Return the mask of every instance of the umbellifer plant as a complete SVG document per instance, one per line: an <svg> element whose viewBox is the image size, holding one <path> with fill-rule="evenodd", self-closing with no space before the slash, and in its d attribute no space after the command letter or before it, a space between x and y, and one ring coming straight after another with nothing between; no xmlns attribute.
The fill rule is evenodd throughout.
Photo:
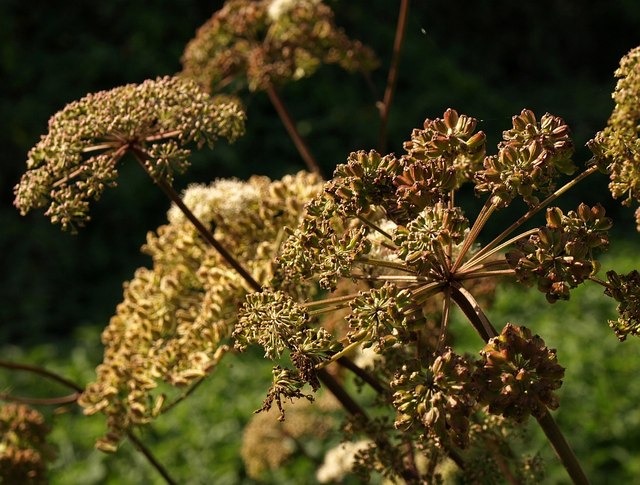
<svg viewBox="0 0 640 485"><path fill-rule="evenodd" d="M569 299L573 288L590 281L618 302L619 319L608 322L620 340L640 333L640 274L608 271L603 279L597 256L607 248L611 222L601 205L583 205L566 212L553 205L558 198L592 173L608 174L613 198L625 197L624 205L640 200L640 140L640 47L622 58L614 97L616 105L606 127L588 143L594 156L583 165L574 163L570 130L562 118L547 113L539 117L527 109L514 116L494 154L488 154L485 137L474 118L450 109L411 132L401 155L357 150L325 182L276 89L311 73L322 63L336 63L351 71L369 71L378 65L371 51L336 27L331 10L318 0L230 0L201 28L184 53L182 73L86 96L50 118L49 131L29 153L27 171L16 188L15 204L23 214L38 207L64 228L75 230L88 219L89 203L116 181L118 165L133 158L173 202L167 223L149 235L143 250L153 258L152 268L140 268L125 286L124 298L103 334L105 352L94 382L84 388L43 369L2 361L4 367L38 373L73 388L73 395L49 403L77 402L87 414L104 413L108 430L96 446L113 453L123 438L131 439L170 484L172 476L144 445L135 432L189 397L227 354L239 359L248 346L259 346L274 366L256 433L277 420L298 422L277 432L300 441L334 423L330 414L340 407L346 412L344 454L350 454L348 468L365 479L373 472L408 483L437 483L454 470L471 483L537 483L543 470L537 457L519 457L511 447L518 428L531 417L536 419L574 483L589 482L553 416L564 374L555 351L529 329L516 323L492 322L487 313L497 280L508 278L540 290L550 303ZM268 93L309 170L273 181L263 177L192 186L181 196L172 188L174 174L187 168L191 147L242 136L245 119L238 99L244 88ZM409 6L401 1L393 58L380 111L382 123L379 146L383 148ZM288 453L266 437L245 441L243 453L251 471L280 466ZM475 356L457 354L448 327L456 306L485 343ZM487 243L479 244L479 234L493 215L517 201L525 202L525 213ZM474 219L458 204L457 190L470 183L483 204ZM349 372L377 395L363 407L345 380ZM321 387L334 396L315 412L309 404ZM527 222L545 210L546 225L525 230ZM337 480L341 475L322 465L318 479ZM271 445L269 462L253 459ZM365 364L357 353L363 349L372 358Z"/></svg>

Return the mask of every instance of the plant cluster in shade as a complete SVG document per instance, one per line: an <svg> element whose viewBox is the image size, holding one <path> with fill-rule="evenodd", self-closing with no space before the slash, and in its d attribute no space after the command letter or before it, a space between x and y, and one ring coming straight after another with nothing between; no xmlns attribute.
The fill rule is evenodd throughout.
<svg viewBox="0 0 640 485"><path fill-rule="evenodd" d="M182 59L184 76L194 80L207 91L216 92L228 86L237 87L247 86L251 91L262 90L310 76L323 64L337 64L348 71L369 71L377 66L377 61L372 51L361 43L350 39L334 22L333 13L329 7L318 0L231 0L198 30L196 37L188 44Z"/></svg>

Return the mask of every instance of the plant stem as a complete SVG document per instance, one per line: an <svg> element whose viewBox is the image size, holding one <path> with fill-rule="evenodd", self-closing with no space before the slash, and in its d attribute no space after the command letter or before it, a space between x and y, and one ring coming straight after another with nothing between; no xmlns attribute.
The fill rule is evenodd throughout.
<svg viewBox="0 0 640 485"><path fill-rule="evenodd" d="M416 272L403 265L405 264L390 261L382 260L371 258L366 258L362 257L355 260L355 263L361 263L363 264L389 268L413 274Z"/></svg>
<svg viewBox="0 0 640 485"><path fill-rule="evenodd" d="M345 308L349 307L349 301L344 303L336 303L330 306L326 306L326 307L314 310L309 311L308 314L311 318L312 317L336 311Z"/></svg>
<svg viewBox="0 0 640 485"><path fill-rule="evenodd" d="M601 279L594 276L590 276L588 279L591 281L596 283L602 286L602 287L610 289L611 287L611 285L607 282Z"/></svg>
<svg viewBox="0 0 640 485"><path fill-rule="evenodd" d="M538 228L534 228L514 237L492 249L486 252L482 251L479 252L475 255L461 267L461 271L464 271L471 266L476 265L489 258L493 255L499 252L503 249L516 242L538 232Z"/></svg>
<svg viewBox="0 0 640 485"><path fill-rule="evenodd" d="M538 417L537 420L548 439L552 445L558 457L571 478L575 484L586 485L589 481L574 453L554 419L547 410L542 417Z"/></svg>
<svg viewBox="0 0 640 485"><path fill-rule="evenodd" d="M405 34L409 8L409 0L401 0L393 48L393 54L391 64L388 74L386 87L382 103L379 105L381 121L378 146L380 153L386 152L387 138L387 131L390 108L392 103L397 81L400 57Z"/></svg>
<svg viewBox="0 0 640 485"><path fill-rule="evenodd" d="M20 370L30 372L45 377L61 384L79 393L83 393L83 388L71 381L53 372L43 368L26 364L20 364L8 361L0 360L0 367L15 370Z"/></svg>
<svg viewBox="0 0 640 485"><path fill-rule="evenodd" d="M140 440L131 430L127 430L126 434L129 439L133 444L135 448L139 451L146 457L149 462L160 474L169 485L177 485L177 482L171 477L166 469L154 456L151 452Z"/></svg>
<svg viewBox="0 0 640 485"><path fill-rule="evenodd" d="M299 133L291 116L280 96L272 85L268 85L266 91L270 99L293 142L306 164L308 169L322 177L322 173L320 168L306 143Z"/></svg>
<svg viewBox="0 0 640 485"><path fill-rule="evenodd" d="M331 356L328 360L323 361L316 365L316 368L319 369L327 367L328 365L339 360L343 358L348 354L355 349L362 343L362 339L369 336L365 334L361 339L351 343L335 354Z"/></svg>
<svg viewBox="0 0 640 485"><path fill-rule="evenodd" d="M86 167L85 165L81 165L73 171L61 179L58 180L52 184L52 188L56 188L67 183L71 180L85 171ZM121 146L114 152L109 161L115 165L126 152L128 148L126 145ZM95 148L97 150L103 147L97 147L87 147L91 149ZM107 148L114 148L110 144Z"/></svg>
<svg viewBox="0 0 640 485"><path fill-rule="evenodd" d="M13 402L30 405L58 405L76 403L81 393L75 392L70 395L52 398L35 398L29 397L13 396L8 393L0 393L0 400L4 401Z"/></svg>
<svg viewBox="0 0 640 485"><path fill-rule="evenodd" d="M510 485L521 485L521 482L514 476L512 472L501 453L497 444L489 439L487 444L490 451L491 456L497 465L505 479Z"/></svg>
<svg viewBox="0 0 640 485"><path fill-rule="evenodd" d="M451 294L450 289L447 288L444 292L443 306L440 333L437 349L440 352L443 348L446 340L446 336L447 328L449 320L451 304Z"/></svg>
<svg viewBox="0 0 640 485"><path fill-rule="evenodd" d="M561 462L574 483L582 485L589 483L587 478L570 446L553 418L547 410L544 415L537 418L540 425ZM452 298L465 314L472 325L478 332L482 338L486 341L498 335L486 316L471 294L460 285L456 283L451 284Z"/></svg>
<svg viewBox="0 0 640 485"><path fill-rule="evenodd" d="M359 220L391 241L393 241L393 237L377 225L369 220L369 219L361 215L356 216Z"/></svg>
<svg viewBox="0 0 640 485"><path fill-rule="evenodd" d="M365 279L371 281L387 281L410 282L432 282L433 280L427 277L414 275L389 275L371 276L369 275L352 273L349 278L358 279Z"/></svg>
<svg viewBox="0 0 640 485"><path fill-rule="evenodd" d="M318 369L317 374L318 378L322 383L338 400L347 411L351 414L359 417L368 421L368 417L366 413L362 408L346 391L335 379L335 378L324 369Z"/></svg>
<svg viewBox="0 0 640 485"><path fill-rule="evenodd" d="M515 274L515 270L511 269L502 269L504 270L480 271L476 271L463 274L464 275L457 276L457 280L462 281L462 280L475 279L490 277L513 275Z"/></svg>
<svg viewBox="0 0 640 485"><path fill-rule="evenodd" d="M450 288L451 292L451 296L453 300L463 312L469 321L486 343L491 338L497 336L497 332L482 310L473 296L458 282L453 282Z"/></svg>
<svg viewBox="0 0 640 485"><path fill-rule="evenodd" d="M359 296L359 294L351 294L343 296L318 300L302 303L301 306L308 309L313 307L320 306L329 306L337 303L341 303L348 302Z"/></svg>
<svg viewBox="0 0 640 485"><path fill-rule="evenodd" d="M451 273L455 273L462 263L464 257L477 238L480 232L496 208L495 204L491 203L490 199L485 202L485 203L463 243L462 247L454 264L451 269Z"/></svg>
<svg viewBox="0 0 640 485"><path fill-rule="evenodd" d="M371 374L364 369L355 364L354 362L349 359L345 357L341 357L337 360L338 364L354 373L356 375L371 386L377 393L383 394L389 390L377 379Z"/></svg>
<svg viewBox="0 0 640 485"><path fill-rule="evenodd" d="M170 184L163 179L156 179L145 165L144 161L148 159L147 153L138 148L132 146L132 150L138 162L149 176L161 189L174 204L182 211L185 216L195 227L201 235L220 255L249 285L255 291L261 291L262 287L238 261L235 257L232 256L220 242L216 240L214 236L184 203L180 197Z"/></svg>
<svg viewBox="0 0 640 485"><path fill-rule="evenodd" d="M541 210L567 191L576 185L585 178L598 170L597 166L593 165L562 187L557 190L538 205L530 209L521 217L499 235L475 255L477 257L484 254L489 251L515 230L527 221Z"/></svg>
<svg viewBox="0 0 640 485"><path fill-rule="evenodd" d="M495 260L484 263L474 263L469 267L464 266L457 271L455 275L456 279L458 278L478 271L492 269L508 269L509 267L508 262L505 260L499 259L501 260Z"/></svg>

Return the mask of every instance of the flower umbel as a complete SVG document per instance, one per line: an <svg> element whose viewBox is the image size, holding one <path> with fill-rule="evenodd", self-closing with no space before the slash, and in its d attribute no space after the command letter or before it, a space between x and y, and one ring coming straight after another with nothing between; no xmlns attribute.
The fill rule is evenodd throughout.
<svg viewBox="0 0 640 485"><path fill-rule="evenodd" d="M613 223L605 214L604 208L599 204L590 209L586 204L581 204L577 211L570 211L566 216L558 207L547 209L547 225L540 228L526 240L518 242L517 248L510 251L506 254L507 263L515 270L517 280L529 285L536 281L539 290L545 293L548 301L552 303L560 299L569 300L570 290L582 283L592 274L596 272L599 265L594 256L594 252L606 250L608 243L608 231Z"/></svg>
<svg viewBox="0 0 640 485"><path fill-rule="evenodd" d="M417 361L407 363L400 369L391 385L394 390L393 403L398 412L395 425L400 428L409 428L415 425L422 425L433 438L446 445L451 442L457 446L463 447L468 443L469 417L475 400L471 378L472 374L471 365L461 356L455 353L448 347L442 354L437 356L430 367L423 369Z"/></svg>
<svg viewBox="0 0 640 485"><path fill-rule="evenodd" d="M116 184L118 162L128 151L136 149L145 153L145 164L154 177L171 181L174 171L183 171L188 165L187 159L190 153L188 146L191 142L210 145L220 136L232 141L244 133L244 115L236 103L227 98L212 98L200 90L194 82L174 77L163 77L136 85L132 84L92 94L68 105L49 120L49 131L29 153L27 163L28 170L15 188L15 204L23 215L35 208L48 207L46 213L54 223L59 223L66 229L81 226L88 220L89 199L98 200L105 188Z"/></svg>
<svg viewBox="0 0 640 485"><path fill-rule="evenodd" d="M619 315L618 320L609 320L609 325L615 332L620 341L625 341L628 335L640 335L640 273L636 270L626 274L618 274L614 271L607 272L607 276L609 284L604 294L612 297L618 302L617 311Z"/></svg>
<svg viewBox="0 0 640 485"><path fill-rule="evenodd" d="M623 205L631 205L633 200L640 201L640 139L638 133L638 124L640 120L640 47L636 47L620 60L620 66L615 74L619 79L613 94L615 106L605 129L601 131L587 144L594 154L594 160L601 169L609 173L610 179L609 188L614 198L625 197Z"/></svg>
<svg viewBox="0 0 640 485"><path fill-rule="evenodd" d="M531 413L538 418L545 413L547 408L556 409L559 404L555 391L561 387L565 369L557 363L555 350L548 349L541 337L532 335L531 331L525 327L517 327L507 323L499 336L491 339L481 352L482 359L478 362L473 378L479 390L478 401L489 406L489 412L512 418L519 422L524 421Z"/></svg>
<svg viewBox="0 0 640 485"><path fill-rule="evenodd" d="M350 40L343 31L335 26L331 9L319 0L282 1L278 0L229 0L212 18L199 29L197 35L187 46L182 58L184 76L193 79L207 91L216 92L230 84L248 85L250 91L263 90L272 85L277 85L309 76L323 63L335 63L350 71L367 71L376 67L377 62L371 50L357 41Z"/></svg>

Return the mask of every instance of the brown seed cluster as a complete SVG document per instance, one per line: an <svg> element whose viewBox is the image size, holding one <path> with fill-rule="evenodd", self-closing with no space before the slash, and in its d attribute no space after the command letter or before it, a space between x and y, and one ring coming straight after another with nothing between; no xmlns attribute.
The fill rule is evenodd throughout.
<svg viewBox="0 0 640 485"><path fill-rule="evenodd" d="M605 290L605 294L612 297L618 302L617 311L619 316L617 320L610 320L609 325L615 332L620 341L625 341L628 335L640 335L640 273L636 270L626 274L618 274L614 271L607 272L607 276L609 284L608 288Z"/></svg>
<svg viewBox="0 0 640 485"><path fill-rule="evenodd" d="M497 204L503 207L507 205L519 195L530 205L536 205L539 201L537 194L547 195L554 190L556 178L561 174L572 174L576 168L571 159L574 150L569 128L561 118L547 113L538 122L532 110L524 109L519 116L513 116L513 127L503 133L503 141L499 145L499 154L485 158L484 169L476 173L477 184L475 189L479 193L490 193Z"/></svg>
<svg viewBox="0 0 640 485"><path fill-rule="evenodd" d="M599 204L591 208L582 203L576 211L570 211L565 215L558 207L547 209L547 224L526 240L518 242L517 248L510 251L506 254L507 263L515 270L518 281L529 285L537 282L538 289L546 294L547 300L552 303L559 299L568 300L570 296L570 290L576 287L597 271L599 265L594 256L598 251L606 250L608 245L608 231L612 225L611 219L605 216L605 209Z"/></svg>
<svg viewBox="0 0 640 485"><path fill-rule="evenodd" d="M37 411L25 405L9 403L0 406L0 482L10 484L44 484L48 483L46 471L47 463L54 458L53 448L45 441L50 428L45 424L43 416Z"/></svg>
<svg viewBox="0 0 640 485"><path fill-rule="evenodd" d="M199 29L196 36L187 46L182 59L184 69L183 75L194 80L209 92L216 92L229 85L236 88L247 85L250 90L263 90L273 85L279 85L312 75L321 64L337 64L349 71L369 71L376 67L377 61L372 51L357 41L350 40L342 30L335 26L332 10L319 0L228 0L222 9L215 13L212 18Z"/></svg>
<svg viewBox="0 0 640 485"><path fill-rule="evenodd" d="M558 398L554 391L561 387L565 369L557 363L556 352L547 348L543 340L525 327L517 327L507 323L499 336L492 338L481 352L482 359L477 363L478 368L474 374L474 381L479 390L478 401L489 406L489 413L503 415L521 422L531 414L540 418L547 412L547 408L555 409L559 406Z"/></svg>

